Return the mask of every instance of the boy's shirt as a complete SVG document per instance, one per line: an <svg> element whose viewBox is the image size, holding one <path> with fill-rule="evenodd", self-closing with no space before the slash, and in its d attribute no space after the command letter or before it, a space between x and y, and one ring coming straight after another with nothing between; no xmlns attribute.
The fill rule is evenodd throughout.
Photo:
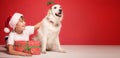
<svg viewBox="0 0 120 58"><path fill-rule="evenodd" d="M14 32L10 32L8 39L7 45L8 44L14 45L14 42L17 41L22 41L20 40L25 41L29 41L29 36L34 33L34 26L27 26L26 25L25 30L24 29L22 34L17 34L17 33L13 31Z"/></svg>

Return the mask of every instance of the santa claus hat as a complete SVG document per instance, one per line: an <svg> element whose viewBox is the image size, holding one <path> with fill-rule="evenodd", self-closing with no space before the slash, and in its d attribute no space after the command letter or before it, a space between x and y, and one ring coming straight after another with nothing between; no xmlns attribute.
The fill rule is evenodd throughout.
<svg viewBox="0 0 120 58"><path fill-rule="evenodd" d="M16 26L16 25L18 22L20 17L24 15L20 13L15 12L17 13L14 13L12 17L11 16L9 17L8 18L6 22L5 21L5 26L4 31L5 33L9 33L10 31L9 26L14 30Z"/></svg>
<svg viewBox="0 0 120 58"><path fill-rule="evenodd" d="M60 4L61 2L61 0L48 0L47 3L48 8L50 8L54 5L56 4Z"/></svg>

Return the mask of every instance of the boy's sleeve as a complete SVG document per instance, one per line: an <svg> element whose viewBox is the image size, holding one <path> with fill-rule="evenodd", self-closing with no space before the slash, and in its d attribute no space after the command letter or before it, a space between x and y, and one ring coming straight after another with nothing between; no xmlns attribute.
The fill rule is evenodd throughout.
<svg viewBox="0 0 120 58"><path fill-rule="evenodd" d="M8 38L7 45L9 44L14 45L14 37L13 33L10 33Z"/></svg>
<svg viewBox="0 0 120 58"><path fill-rule="evenodd" d="M25 31L29 34L33 34L34 32L34 26L26 26L25 30L26 29Z"/></svg>

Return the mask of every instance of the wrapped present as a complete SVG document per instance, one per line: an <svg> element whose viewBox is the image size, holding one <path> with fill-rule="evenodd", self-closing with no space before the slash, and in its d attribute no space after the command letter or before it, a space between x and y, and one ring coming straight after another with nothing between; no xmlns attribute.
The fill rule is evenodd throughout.
<svg viewBox="0 0 120 58"><path fill-rule="evenodd" d="M40 42L38 41L15 41L14 49L17 51L21 52L30 53L33 55L39 55L41 53L40 50L41 52L40 47Z"/></svg>

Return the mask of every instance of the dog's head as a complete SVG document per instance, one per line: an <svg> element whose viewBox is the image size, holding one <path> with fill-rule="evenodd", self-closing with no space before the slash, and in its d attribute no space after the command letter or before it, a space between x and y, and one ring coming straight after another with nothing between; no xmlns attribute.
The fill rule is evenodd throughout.
<svg viewBox="0 0 120 58"><path fill-rule="evenodd" d="M57 24L61 22L63 18L63 11L61 7L62 6L58 4L54 4L53 7L52 5L48 12L47 17L49 20L51 22L56 25Z"/></svg>
<svg viewBox="0 0 120 58"><path fill-rule="evenodd" d="M57 17L62 17L62 13L63 14L61 6L58 4L56 4L52 6L51 9L51 10L54 16L55 15Z"/></svg>
<svg viewBox="0 0 120 58"><path fill-rule="evenodd" d="M62 21L63 13L63 9L62 11L61 5L57 4L56 4L52 6L51 7L48 12L48 16L52 16L56 18L58 20L53 20L52 18L52 21Z"/></svg>

